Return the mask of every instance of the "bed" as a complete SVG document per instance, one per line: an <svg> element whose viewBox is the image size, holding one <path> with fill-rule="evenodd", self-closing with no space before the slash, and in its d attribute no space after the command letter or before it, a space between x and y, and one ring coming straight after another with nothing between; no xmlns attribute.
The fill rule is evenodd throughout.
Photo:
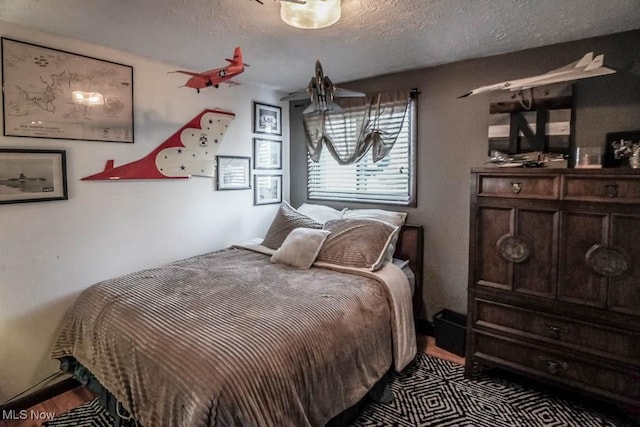
<svg viewBox="0 0 640 427"><path fill-rule="evenodd" d="M421 259L421 227L397 226L386 238L378 229L390 230L382 221L340 218L319 224L283 203L262 244L240 245L101 282L83 291L67 314L52 350L52 357L61 360L61 369L74 374L80 381L105 390L118 403L111 405L122 418L130 417L144 426L322 426L362 400L390 369L402 371L416 354L413 308L418 295L412 299L406 265L386 261L390 241L395 245L395 256L407 260L415 276ZM294 265L314 239L322 240L309 267ZM298 246L287 245L294 235L299 235ZM353 239L354 230L361 240L366 235L366 244ZM294 264L286 264L287 248ZM362 263L369 251L369 261Z"/></svg>

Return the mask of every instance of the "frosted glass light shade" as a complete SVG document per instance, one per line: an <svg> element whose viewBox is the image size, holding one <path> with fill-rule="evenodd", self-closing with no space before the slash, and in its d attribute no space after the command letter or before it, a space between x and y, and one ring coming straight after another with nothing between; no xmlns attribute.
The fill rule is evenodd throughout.
<svg viewBox="0 0 640 427"><path fill-rule="evenodd" d="M280 1L281 7L281 19L290 26L303 29L318 29L327 27L334 24L340 19L341 13L341 0L306 0L306 4L301 4L284 1Z"/></svg>

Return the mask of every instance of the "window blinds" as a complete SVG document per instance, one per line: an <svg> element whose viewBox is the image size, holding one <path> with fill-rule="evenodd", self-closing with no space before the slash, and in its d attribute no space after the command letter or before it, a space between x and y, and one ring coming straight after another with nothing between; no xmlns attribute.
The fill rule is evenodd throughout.
<svg viewBox="0 0 640 427"><path fill-rule="evenodd" d="M307 187L309 199L357 201L404 205L413 205L415 201L415 192L416 98L412 97L406 110L399 114L397 109L389 109L378 118L381 128L401 128L398 137L390 152L383 158L374 163L372 153L368 153L357 162L350 164L339 164L330 153L328 145L321 152L317 163L307 155L308 177ZM340 121L340 125L329 122L327 126L332 126L332 141L336 151L347 155L349 148L348 134L358 127L357 118Z"/></svg>

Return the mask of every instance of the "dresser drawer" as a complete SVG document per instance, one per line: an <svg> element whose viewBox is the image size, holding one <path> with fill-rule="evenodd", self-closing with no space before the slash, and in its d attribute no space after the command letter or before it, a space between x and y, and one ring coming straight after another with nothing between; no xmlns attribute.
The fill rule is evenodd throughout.
<svg viewBox="0 0 640 427"><path fill-rule="evenodd" d="M506 338L474 331L474 358L494 364L506 366L514 370L599 394L636 404L640 396L640 370L618 367L614 365L576 356L569 352L562 352Z"/></svg>
<svg viewBox="0 0 640 427"><path fill-rule="evenodd" d="M477 326L483 327L518 336L543 340L549 345L555 345L568 347L576 351L586 352L603 357L611 357L640 367L640 334L566 318L537 312L481 299L475 299L475 322Z"/></svg>
<svg viewBox="0 0 640 427"><path fill-rule="evenodd" d="M496 175L484 174L478 176L478 182L477 195L482 196L520 198L545 199L557 199L559 195L559 177L555 175Z"/></svg>
<svg viewBox="0 0 640 427"><path fill-rule="evenodd" d="M563 176L562 198L568 200L617 202L620 203L640 203L640 176L630 176L626 177L614 176L609 177L603 176L592 177L570 176Z"/></svg>

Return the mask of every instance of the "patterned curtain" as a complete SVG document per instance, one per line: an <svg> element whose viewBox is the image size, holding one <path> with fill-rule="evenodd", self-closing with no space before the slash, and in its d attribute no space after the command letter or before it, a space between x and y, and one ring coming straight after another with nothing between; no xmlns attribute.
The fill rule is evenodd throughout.
<svg viewBox="0 0 640 427"><path fill-rule="evenodd" d="M313 161L317 162L324 146L328 149L333 158L341 165L351 164L357 162L371 150L374 162L384 158L394 146L404 121L406 111L413 91L408 90L382 93L360 98L339 98L334 100L334 109L330 111L319 111L304 115L303 119L309 155Z"/></svg>

